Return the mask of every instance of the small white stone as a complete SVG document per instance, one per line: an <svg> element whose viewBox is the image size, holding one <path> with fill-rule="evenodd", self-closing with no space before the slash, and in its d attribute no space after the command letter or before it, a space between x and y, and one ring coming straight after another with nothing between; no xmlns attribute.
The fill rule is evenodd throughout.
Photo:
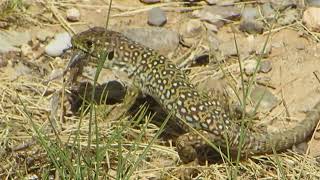
<svg viewBox="0 0 320 180"><path fill-rule="evenodd" d="M65 33L61 33L56 35L54 40L51 41L45 48L45 53L49 55L50 56L56 57L61 55L65 49L67 49L71 47L71 37L66 31Z"/></svg>
<svg viewBox="0 0 320 180"><path fill-rule="evenodd" d="M74 8L69 8L71 9L68 9L66 13L67 15L67 20L71 21L72 22L76 22L80 20L80 11L78 9Z"/></svg>
<svg viewBox="0 0 320 180"><path fill-rule="evenodd" d="M314 7L311 7L307 8L303 15L303 21L306 25L309 28L313 31L320 32L320 8Z"/></svg>

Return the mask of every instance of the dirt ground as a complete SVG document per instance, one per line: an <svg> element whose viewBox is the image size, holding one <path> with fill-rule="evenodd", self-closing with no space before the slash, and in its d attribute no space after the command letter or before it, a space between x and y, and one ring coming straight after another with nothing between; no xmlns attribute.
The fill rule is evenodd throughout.
<svg viewBox="0 0 320 180"><path fill-rule="evenodd" d="M50 41L38 42L32 40L31 46L40 45L37 48L33 47L30 53L22 54L18 52L1 54L0 61L5 61L8 65L0 67L0 87L1 91L0 112L0 179L64 179L52 159L45 145L39 141L39 134L35 131L35 127L45 130L50 129L50 116L56 116L59 132L42 133L53 141L46 145L54 147L65 145L69 147L72 143L70 139L79 130L81 145L79 149L84 150L86 146L89 122L88 117L84 120L82 127L78 128L79 117L75 115L60 116L61 110L52 108L53 101L59 104L62 100L53 100L54 94L64 87L61 77L48 83L43 82L53 75L53 71L62 71L68 62L70 54L54 58L43 53L44 46ZM281 130L291 127L305 117L305 112L310 111L315 104L320 100L320 44L314 36L320 37L318 33L309 33L297 23L284 26L279 26L271 31L269 43L272 51L262 60L270 61L273 69L267 73L258 73L257 77L269 77L267 89L280 100L277 106L266 113L260 113L262 119L255 121L256 125L267 124L267 131ZM46 1L30 2L29 8L21 14L17 13L17 19L8 19L9 26L1 31L30 31L33 36L40 30L47 30L54 33L66 31L64 27L69 26L77 33L95 26L104 26L107 18L108 5L107 1L99 0L86 1L82 0L69 0L65 1ZM310 139L300 149L275 155L256 156L251 159L241 161L237 178L246 179L298 179L299 175L301 179L320 179L320 126ZM142 3L137 0L114 0L111 8L109 27L115 30L121 30L134 27L150 27L147 23L148 11L153 7L161 6L166 10L167 22L163 27L174 31L178 30L183 22L190 18L190 13L176 11L180 8L201 8L205 3L200 6L184 6L173 2L148 5ZM130 179L178 179L173 172L184 167L179 160L175 147L165 140L157 139L145 158L134 171ZM129 172L135 157L142 153L144 148L156 133L158 127L151 124L146 124L146 129L131 127L124 131L123 143L126 150L119 150L116 141L111 143L111 149L102 160L102 168L99 179L121 179L117 167L120 160L118 151L123 151L130 154L129 148L134 145L135 138L139 137L140 131L146 131L142 139L139 151L134 151L132 159L127 159L127 164L123 165ZM232 177L229 164L225 162L202 165L198 167L200 179L227 179ZM117 130L119 123L106 118L109 112L102 112L99 117L100 143L107 143L112 133ZM247 43L252 37L263 45L269 34L267 30L262 34L250 35L241 31L236 28L235 34L240 50L248 48ZM231 73L238 89L241 80L237 57L233 56L224 58L222 67ZM233 27L238 27L240 21L236 21L227 24L220 28L215 36L222 42L234 41ZM210 63L204 66L192 66L190 75L199 78L227 81L231 78L221 78L213 75L209 76L197 75L198 71L210 70L214 63ZM65 18L65 10L74 7L80 10L81 18L80 22L68 22ZM179 45L178 51L171 54L183 54L190 49ZM118 111L109 107L102 106L113 115ZM74 160L69 162L76 162L76 154L70 153ZM68 175L66 179L73 179L77 176ZM95 172L93 168L88 168L87 172ZM55 133L59 133L60 141L57 140ZM307 155L298 153L308 151ZM86 155L93 152L86 152L81 155ZM118 104L111 107L118 108ZM85 177L90 178L89 173Z"/></svg>

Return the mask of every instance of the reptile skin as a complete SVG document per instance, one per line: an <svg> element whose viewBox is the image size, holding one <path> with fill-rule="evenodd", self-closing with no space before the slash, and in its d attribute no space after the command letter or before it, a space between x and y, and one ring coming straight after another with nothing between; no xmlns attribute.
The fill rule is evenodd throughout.
<svg viewBox="0 0 320 180"><path fill-rule="evenodd" d="M232 152L237 152L240 139L240 126L234 122L234 120L229 111L223 106L224 102L219 101L219 98L209 99L196 90L186 75L172 62L166 57L158 53L154 50L131 40L118 32L106 30L100 27L95 27L78 34L72 38L72 47L80 52L91 56L91 61L97 62L103 54L108 54L104 64L105 67L117 72L121 72L125 74L135 88L137 88L144 93L152 96L167 112L172 114L177 120L178 125L184 129L186 133L180 136L177 141L177 150L182 161L186 163L193 161L196 157L196 148L206 144L204 138L199 135L199 133L217 146L224 149L228 148ZM283 150L306 139L312 133L316 126L320 116L320 102L308 113L305 119L292 128L278 132L269 134L243 130L245 136L241 150L242 154L249 155L267 153L277 150ZM70 60L69 64L75 64L79 62ZM197 131L192 130L194 127Z"/></svg>

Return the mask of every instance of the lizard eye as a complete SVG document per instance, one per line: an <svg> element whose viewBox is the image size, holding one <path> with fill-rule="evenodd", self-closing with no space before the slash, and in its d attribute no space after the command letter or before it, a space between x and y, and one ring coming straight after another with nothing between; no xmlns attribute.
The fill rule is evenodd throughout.
<svg viewBox="0 0 320 180"><path fill-rule="evenodd" d="M93 46L93 42L90 40L86 40L86 42L85 42L87 47L91 48Z"/></svg>
<svg viewBox="0 0 320 180"><path fill-rule="evenodd" d="M112 60L114 56L114 51L110 51L112 52L109 52L107 58L108 56L108 60Z"/></svg>

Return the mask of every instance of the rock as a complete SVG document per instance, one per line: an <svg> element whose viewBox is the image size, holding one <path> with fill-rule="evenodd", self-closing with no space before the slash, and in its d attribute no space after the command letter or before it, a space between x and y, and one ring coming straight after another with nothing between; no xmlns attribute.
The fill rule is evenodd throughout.
<svg viewBox="0 0 320 180"><path fill-rule="evenodd" d="M123 33L124 34L133 40L138 42L144 45L152 48L156 50L165 55L167 55L172 52L174 52L177 47L178 47L180 38L178 33L165 28L151 27L147 28L136 28L126 29L122 31Z"/></svg>
<svg viewBox="0 0 320 180"><path fill-rule="evenodd" d="M267 113L268 112L277 106L280 102L280 100L269 91L270 90L265 87L261 86L258 86L254 87L250 95L251 99L255 105L256 106L260 103L258 107L258 110L261 112Z"/></svg>
<svg viewBox="0 0 320 180"><path fill-rule="evenodd" d="M140 0L140 2L148 4L152 4L162 2L159 0Z"/></svg>
<svg viewBox="0 0 320 180"><path fill-rule="evenodd" d="M242 20L240 23L239 30L245 32L249 33L250 34L262 34L264 29L263 24L263 23L253 19L249 20L251 19L247 20Z"/></svg>
<svg viewBox="0 0 320 180"><path fill-rule="evenodd" d="M67 20L71 21L72 22L76 22L80 20L80 11L78 9L74 8L69 8L71 9L68 9L66 13L67 15Z"/></svg>
<svg viewBox="0 0 320 180"><path fill-rule="evenodd" d="M271 0L271 5L273 9L281 11L286 9L290 7L294 8L294 7L298 6L297 5L295 0Z"/></svg>
<svg viewBox="0 0 320 180"><path fill-rule="evenodd" d="M47 40L47 38L52 38L54 35L54 33L50 31L43 29L39 30L36 34L36 38L40 41L43 42Z"/></svg>
<svg viewBox="0 0 320 180"><path fill-rule="evenodd" d="M200 20L196 19L191 19L181 25L179 31L182 36L184 45L188 46L192 46L192 44L194 44L198 38L199 37L200 37L203 32L202 24Z"/></svg>
<svg viewBox="0 0 320 180"><path fill-rule="evenodd" d="M263 57L268 57L268 56L271 52L272 47L271 43L267 43L266 46L267 47L264 47L265 43L265 39L257 39L252 42L251 42L250 46L254 48L254 51L256 55L259 55Z"/></svg>
<svg viewBox="0 0 320 180"><path fill-rule="evenodd" d="M218 27L216 25L208 23L205 22L204 24L208 30L209 30L216 33L218 32Z"/></svg>
<svg viewBox="0 0 320 180"><path fill-rule="evenodd" d="M202 28L202 24L200 20L196 19L191 19L186 22L182 24L179 31L182 36L185 37L190 38L188 37L193 37L197 36L201 33L203 29Z"/></svg>
<svg viewBox="0 0 320 180"><path fill-rule="evenodd" d="M71 43L71 36L66 32L62 33L60 33L55 35L55 37L45 48L45 53L49 55L50 56L55 57L59 56L63 54L64 50L70 48L72 46Z"/></svg>
<svg viewBox="0 0 320 180"><path fill-rule="evenodd" d="M257 34L257 33L261 34L263 31L263 23L255 19L259 17L259 13L257 9L257 8L250 7L246 7L243 11L241 20L240 24L239 29L240 30L244 32L246 32L250 34Z"/></svg>
<svg viewBox="0 0 320 180"><path fill-rule="evenodd" d="M3 28L8 28L9 27L9 23L2 21L0 21L0 28L5 29Z"/></svg>
<svg viewBox="0 0 320 180"><path fill-rule="evenodd" d="M260 65L259 72L267 73L271 71L272 69L272 65L271 61L261 61Z"/></svg>
<svg viewBox="0 0 320 180"><path fill-rule="evenodd" d="M249 40L245 39L243 39L237 40L237 46L236 48L235 44L234 39L231 39L227 40L221 39L221 41L224 40L224 42L221 42L219 48L220 52L221 50L222 55L228 57L232 56L236 56L238 55L237 48L238 46L238 48L240 57L245 57L254 52L255 51L251 49L253 48L247 45L250 45ZM246 47L247 48L242 48L242 47Z"/></svg>
<svg viewBox="0 0 320 180"><path fill-rule="evenodd" d="M238 2L238 0L221 0L217 2L217 5L222 6L230 6L234 5L235 2Z"/></svg>
<svg viewBox="0 0 320 180"><path fill-rule="evenodd" d="M306 25L312 31L320 32L320 8L312 7L308 7L304 12L303 17L303 21Z"/></svg>
<svg viewBox="0 0 320 180"><path fill-rule="evenodd" d="M0 34L0 53L5 53L11 51L19 51L20 49L16 47L23 45L24 44L29 44L27 43L31 41L31 36L30 32L26 31L27 32L6 31L1 31Z"/></svg>
<svg viewBox="0 0 320 180"><path fill-rule="evenodd" d="M213 5L218 4L216 3L220 0L206 0L206 1L209 5Z"/></svg>
<svg viewBox="0 0 320 180"><path fill-rule="evenodd" d="M239 19L240 15L240 9L232 6L227 7L221 6L207 6L201 10L197 10L192 13L192 15L200 19L200 20L208 22L215 25L219 28L229 21L230 20L234 20Z"/></svg>
<svg viewBox="0 0 320 180"><path fill-rule="evenodd" d="M318 0L307 0L308 5L312 7L320 7L320 1Z"/></svg>
<svg viewBox="0 0 320 180"><path fill-rule="evenodd" d="M298 50L304 50L305 48L305 44L301 43L297 43L296 45L295 43L295 48Z"/></svg>
<svg viewBox="0 0 320 180"><path fill-rule="evenodd" d="M237 54L237 50L233 41L228 41L221 43L219 47L219 49L223 54L223 55L228 57L229 56L236 56Z"/></svg>
<svg viewBox="0 0 320 180"><path fill-rule="evenodd" d="M253 75L257 66L257 61L255 60L250 60L246 61L244 68L244 70L245 74L249 76Z"/></svg>
<svg viewBox="0 0 320 180"><path fill-rule="evenodd" d="M274 9L272 8L270 3L268 1L266 4L265 2L262 6L262 7L261 11L263 16L268 20L269 20L273 19L276 15L276 13Z"/></svg>
<svg viewBox="0 0 320 180"><path fill-rule="evenodd" d="M198 2L203 0L182 0L180 1L190 2L188 3L193 3ZM167 0L170 2L171 2L171 0Z"/></svg>
<svg viewBox="0 0 320 180"><path fill-rule="evenodd" d="M300 19L299 16L299 15L296 9L290 9L286 11L285 11L283 16L280 16L278 20L278 23L283 26L284 26L294 23L295 21Z"/></svg>
<svg viewBox="0 0 320 180"><path fill-rule="evenodd" d="M259 85L260 84L266 85L270 84L271 80L271 78L266 76L257 76L256 81Z"/></svg>
<svg viewBox="0 0 320 180"><path fill-rule="evenodd" d="M241 16L242 18L242 19L246 20L250 20L255 19L259 17L259 13L257 9L258 8L252 7L248 7L244 8L244 9Z"/></svg>
<svg viewBox="0 0 320 180"><path fill-rule="evenodd" d="M153 9L149 10L148 15L148 23L149 25L158 26L162 26L167 22L167 18L165 12L161 9L157 7L155 8L151 8Z"/></svg>
<svg viewBox="0 0 320 180"><path fill-rule="evenodd" d="M217 36L212 33L210 33L208 37L208 41L210 50L217 50L219 49L220 41Z"/></svg>
<svg viewBox="0 0 320 180"><path fill-rule="evenodd" d="M31 46L27 44L23 44L20 49L21 49L21 53L23 56L31 58L33 54L33 52Z"/></svg>

